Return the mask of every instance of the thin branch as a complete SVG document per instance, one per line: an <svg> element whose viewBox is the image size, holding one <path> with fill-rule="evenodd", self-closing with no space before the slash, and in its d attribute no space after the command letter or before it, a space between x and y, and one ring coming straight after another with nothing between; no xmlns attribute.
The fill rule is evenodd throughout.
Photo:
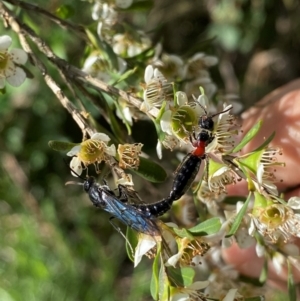
<svg viewBox="0 0 300 301"><path fill-rule="evenodd" d="M0 2L0 15L6 24L11 26L12 30L16 32L19 36L21 45L28 54L33 63L41 72L46 83L62 104L72 116L82 131L84 136L87 132L91 137L97 130L89 125L80 112L65 95L53 78L49 75L45 66L35 55L32 50L26 39L27 36L33 43L36 44L40 51L44 53L51 62L65 75L70 79L75 82L78 80L90 84L97 90L103 91L114 95L120 96L136 107L140 108L142 100L114 87L110 86L103 82L70 65L62 59L56 56L49 46L39 37L35 33L31 28L21 22ZM110 157L110 164L115 171L120 178L126 176L125 172L119 167L115 157Z"/></svg>
<svg viewBox="0 0 300 301"><path fill-rule="evenodd" d="M83 134L87 132L90 136L97 131L90 126L78 110L64 94L58 85L54 80L47 72L45 65L35 56L31 48L27 42L26 37L23 30L20 25L8 10L4 6L1 2L0 5L0 14L3 18L19 36L21 45L24 49L29 55L33 63L40 71L43 76L46 83L62 104L72 116L75 121L83 132Z"/></svg>
<svg viewBox="0 0 300 301"><path fill-rule="evenodd" d="M80 34L81 38L88 40L88 38L85 32L85 30L83 26L74 24L58 17L46 10L42 8L35 4L33 4L18 0L2 0L5 2L9 3L13 5L18 6L25 10L40 14L46 16L46 17L62 27L67 29L71 29Z"/></svg>
<svg viewBox="0 0 300 301"><path fill-rule="evenodd" d="M32 29L25 24L21 23L17 17L12 18L26 34L37 46L40 51L45 54L48 59L56 66L71 80L75 79L87 84L88 84L97 90L101 92L105 92L111 95L119 96L129 103L137 108L142 112L141 106L143 99L136 97L131 94L110 85L100 80L69 64L64 60L55 55L55 54L45 41L40 38ZM158 112L158 108L152 108L148 113L153 116L157 116ZM11 1L18 1L16 0L8 0ZM10 14L7 10L5 11Z"/></svg>

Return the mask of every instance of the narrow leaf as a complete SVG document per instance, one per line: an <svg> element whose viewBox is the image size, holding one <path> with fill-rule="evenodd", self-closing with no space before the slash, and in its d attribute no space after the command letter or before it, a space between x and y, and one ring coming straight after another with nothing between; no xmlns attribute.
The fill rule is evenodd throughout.
<svg viewBox="0 0 300 301"><path fill-rule="evenodd" d="M262 124L262 121L260 121L254 125L247 133L242 140L231 152L232 153L238 152L239 151L250 141L254 138L261 128Z"/></svg>
<svg viewBox="0 0 300 301"><path fill-rule="evenodd" d="M129 77L136 72L137 68L133 68L135 69L131 69L127 71L120 76L116 82L114 82L113 86L125 80Z"/></svg>
<svg viewBox="0 0 300 301"><path fill-rule="evenodd" d="M137 233L129 227L127 227L126 236L127 240L126 241L126 251L129 258L133 263L134 261L134 256L133 252L138 244Z"/></svg>
<svg viewBox="0 0 300 301"><path fill-rule="evenodd" d="M288 267L288 285L289 301L295 301L297 300L297 296L296 287L293 276L292 267L290 262L288 259L287 263Z"/></svg>
<svg viewBox="0 0 300 301"><path fill-rule="evenodd" d="M108 106L106 106L107 108L107 112L109 116L111 128L113 133L115 137L118 137L118 141L122 143L126 140L125 139L124 134L120 126L120 124L121 124L119 120L117 120L114 114Z"/></svg>
<svg viewBox="0 0 300 301"><path fill-rule="evenodd" d="M268 260L269 259L265 258L264 264L262 269L261 272L259 279L259 282L264 284L267 281L268 277Z"/></svg>
<svg viewBox="0 0 300 301"><path fill-rule="evenodd" d="M159 286L158 284L159 290L159 294L158 299L161 301L170 300L170 283L169 278L166 271L164 264L161 264L159 275Z"/></svg>
<svg viewBox="0 0 300 301"><path fill-rule="evenodd" d="M276 133L274 131L260 146L253 151L253 152L260 151L266 147L273 139L274 138Z"/></svg>
<svg viewBox="0 0 300 301"><path fill-rule="evenodd" d="M227 236L225 237L229 237L235 234L238 229L243 218L247 210L252 194L253 193L249 193L248 197L246 201L241 209L236 216L231 228Z"/></svg>
<svg viewBox="0 0 300 301"><path fill-rule="evenodd" d="M192 240L193 238L193 237L189 232L189 231L184 228L180 229L181 228L173 228L173 230L179 237L184 238L188 238Z"/></svg>
<svg viewBox="0 0 300 301"><path fill-rule="evenodd" d="M159 296L159 264L161 256L160 255L160 247L158 248L157 254L153 262L152 269L152 275L151 279L150 288L151 295L154 300L158 300Z"/></svg>
<svg viewBox="0 0 300 301"><path fill-rule="evenodd" d="M221 227L221 223L219 218L218 217L214 217L214 218L209 219L187 230L190 232L194 234L202 236L207 235L213 234L218 232L219 231Z"/></svg>
<svg viewBox="0 0 300 301"><path fill-rule="evenodd" d="M62 5L57 9L55 13L56 13L56 15L62 19L67 19L71 18L74 14L75 10L74 9L71 5L69 5L65 4L67 5Z"/></svg>
<svg viewBox="0 0 300 301"><path fill-rule="evenodd" d="M171 280L172 278L172 282L176 283L176 285L184 287L191 285L193 282L193 281L195 274L195 270L192 268L188 267L180 268L168 267L167 270L168 275Z"/></svg>
<svg viewBox="0 0 300 301"><path fill-rule="evenodd" d="M131 171L137 174L147 180L151 182L158 183L164 182L167 178L167 174L165 170L158 164L150 160L143 157L140 157L140 164L137 170L133 169Z"/></svg>
<svg viewBox="0 0 300 301"><path fill-rule="evenodd" d="M80 144L73 143L61 141L59 141L52 140L48 142L48 146L54 150L56 151L60 151L67 152L71 150L74 146L79 145Z"/></svg>

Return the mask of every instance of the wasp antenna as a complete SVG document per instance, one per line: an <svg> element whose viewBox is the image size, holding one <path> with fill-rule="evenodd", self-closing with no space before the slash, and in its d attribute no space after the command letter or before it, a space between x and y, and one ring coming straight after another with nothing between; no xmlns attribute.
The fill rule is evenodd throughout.
<svg viewBox="0 0 300 301"><path fill-rule="evenodd" d="M200 104L200 106L203 110L206 116L208 113L205 107L196 99L194 95L193 96L194 100L199 106Z"/></svg>
<svg viewBox="0 0 300 301"><path fill-rule="evenodd" d="M82 187L83 183L81 182L69 181L64 184L66 185L81 185Z"/></svg>
<svg viewBox="0 0 300 301"><path fill-rule="evenodd" d="M73 176L76 176L80 178L85 181L86 180L88 179L84 177L83 177L76 172L74 171L76 170L72 169L66 161L67 160L63 159L65 164L66 164L69 169L70 169Z"/></svg>
<svg viewBox="0 0 300 301"><path fill-rule="evenodd" d="M73 176L76 176L85 181L86 180L88 179L84 177L83 177L77 173L70 167L68 168L70 169Z"/></svg>
<svg viewBox="0 0 300 301"><path fill-rule="evenodd" d="M231 110L233 107L231 104L230 107L227 109L217 113L213 115L210 116L213 117L214 117L221 114Z"/></svg>

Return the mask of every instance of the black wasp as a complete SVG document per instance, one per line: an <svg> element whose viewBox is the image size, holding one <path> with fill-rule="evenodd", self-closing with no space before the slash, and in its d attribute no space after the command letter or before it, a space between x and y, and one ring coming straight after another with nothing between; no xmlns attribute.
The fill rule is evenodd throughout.
<svg viewBox="0 0 300 301"><path fill-rule="evenodd" d="M135 203L131 204L130 205L134 207L138 210L144 213L146 216L151 217L157 217L162 215L170 209L172 205L173 201L170 197L161 200L157 202L149 204L139 204ZM128 200L128 192L126 187L122 185L118 185L120 200L122 200L122 202L127 202Z"/></svg>
<svg viewBox="0 0 300 301"><path fill-rule="evenodd" d="M105 181L103 186L96 182L94 177L89 177L85 179L83 184L84 190L89 196L90 199L94 206L98 207L104 210L112 215L111 219L116 218L125 224L138 232L154 236L161 234L156 224L155 219L156 215L152 215L150 211L145 209L141 210L136 206L131 204L127 204L124 198L124 190L122 190L122 195L116 196L114 192L110 188ZM112 225L119 231L113 223Z"/></svg>
<svg viewBox="0 0 300 301"><path fill-rule="evenodd" d="M197 136L194 131L190 134L189 138L192 144L195 148L192 152L188 154L180 164L176 171L175 177L173 181L173 185L168 198L172 202L179 199L187 191L194 180L199 170L202 160L206 158L205 149L207 145L213 141L214 137L212 133L214 129L214 123L213 118L218 115L226 112L232 109L232 105L227 109L217 113L213 115L209 115L205 109L202 105L200 105L206 114L201 116L199 120L198 125L201 130Z"/></svg>

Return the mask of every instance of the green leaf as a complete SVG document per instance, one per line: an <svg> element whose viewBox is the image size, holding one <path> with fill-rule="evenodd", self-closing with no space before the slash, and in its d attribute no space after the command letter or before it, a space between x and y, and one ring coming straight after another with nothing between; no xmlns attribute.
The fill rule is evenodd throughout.
<svg viewBox="0 0 300 301"><path fill-rule="evenodd" d="M115 115L112 111L107 104L106 108L107 108L106 112L107 111L109 117L112 133L113 131L114 136L118 138L118 142L123 143L124 143L125 139L124 134L120 126L120 121L116 119Z"/></svg>
<svg viewBox="0 0 300 301"><path fill-rule="evenodd" d="M188 238L192 240L195 238L189 233L189 231L184 228L173 228L173 230L179 237L184 238Z"/></svg>
<svg viewBox="0 0 300 301"><path fill-rule="evenodd" d="M259 278L259 282L264 284L267 281L268 277L268 262L267 258L265 258L263 267L261 271L261 273Z"/></svg>
<svg viewBox="0 0 300 301"><path fill-rule="evenodd" d="M140 164L137 170L135 169L131 169L131 171L137 174L147 180L151 182L158 183L164 182L167 178L167 174L165 170L158 164L150 160L143 157L140 157Z"/></svg>
<svg viewBox="0 0 300 301"><path fill-rule="evenodd" d="M231 152L232 153L238 152L239 151L250 141L254 138L261 128L262 124L262 121L260 121L254 125L247 133L242 140Z"/></svg>
<svg viewBox="0 0 300 301"><path fill-rule="evenodd" d="M231 228L227 236L225 237L229 237L235 234L238 229L243 218L247 210L252 194L253 193L249 193L248 197L246 201L241 209L236 216Z"/></svg>
<svg viewBox="0 0 300 301"><path fill-rule="evenodd" d="M59 141L52 140L48 142L48 146L54 150L56 151L60 151L67 152L71 150L74 146L79 145L79 143L74 143Z"/></svg>
<svg viewBox="0 0 300 301"><path fill-rule="evenodd" d="M113 69L118 70L119 70L119 68L117 56L111 47L106 41L99 39L99 37L94 35L89 29L86 29L86 33L89 39L95 48L101 50L104 58L108 60L113 68Z"/></svg>
<svg viewBox="0 0 300 301"><path fill-rule="evenodd" d="M132 69L128 70L119 77L117 81L113 83L113 86L121 82L126 80L129 77L136 72L137 68Z"/></svg>
<svg viewBox="0 0 300 301"><path fill-rule="evenodd" d="M161 258L160 253L160 246L158 250L158 251L153 263L152 268L152 275L151 279L150 288L151 295L154 300L158 300L159 298L159 263Z"/></svg>
<svg viewBox="0 0 300 301"><path fill-rule="evenodd" d="M254 152L263 150L273 139L274 138L276 133L275 134L275 130L260 146L253 151Z"/></svg>
<svg viewBox="0 0 300 301"><path fill-rule="evenodd" d="M208 235L216 233L220 230L221 226L221 222L219 218L218 217L214 217L212 218L207 220L187 230L190 232L196 235L205 236L203 235Z"/></svg>
<svg viewBox="0 0 300 301"><path fill-rule="evenodd" d="M132 251L135 250L136 247L138 243L137 233L129 227L127 227L126 234L126 239L127 237L126 244L126 251L129 258L133 263L134 261L134 255Z"/></svg>
<svg viewBox="0 0 300 301"><path fill-rule="evenodd" d="M246 197L240 196L227 196L222 202L222 203L231 205L235 205L238 204L236 203L240 201L244 202L246 201Z"/></svg>
<svg viewBox="0 0 300 301"><path fill-rule="evenodd" d="M296 287L293 276L292 268L291 264L289 260L287 260L288 270L288 287L289 301L296 301L297 299Z"/></svg>
<svg viewBox="0 0 300 301"><path fill-rule="evenodd" d="M158 299L161 301L170 300L170 284L168 276L166 272L166 269L163 263L161 266L159 274L159 295Z"/></svg>
<svg viewBox="0 0 300 301"><path fill-rule="evenodd" d="M74 14L74 8L70 5L65 4L67 5L62 5L57 9L55 13L56 13L56 15L62 19L67 19L73 16Z"/></svg>
<svg viewBox="0 0 300 301"><path fill-rule="evenodd" d="M131 126L127 119L125 118L121 105L117 102L116 101L115 105L117 108L122 118L122 120L125 125L127 130L127 133L130 137L132 133L131 129Z"/></svg>
<svg viewBox="0 0 300 301"><path fill-rule="evenodd" d="M189 267L179 268L169 267L168 266L167 271L169 277L176 286L180 286L185 287L191 285L195 276L195 271L193 268Z"/></svg>

